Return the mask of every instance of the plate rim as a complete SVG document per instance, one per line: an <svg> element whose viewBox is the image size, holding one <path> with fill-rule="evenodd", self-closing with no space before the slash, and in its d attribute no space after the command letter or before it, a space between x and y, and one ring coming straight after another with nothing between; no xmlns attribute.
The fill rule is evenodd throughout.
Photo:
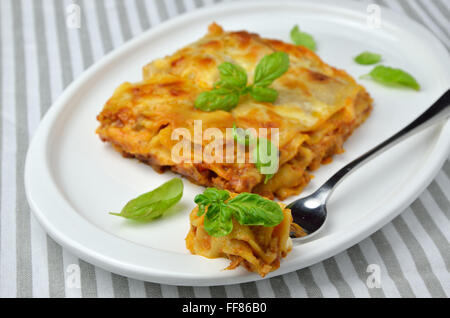
<svg viewBox="0 0 450 318"><path fill-rule="evenodd" d="M213 277L198 275L187 275L183 273L169 272L119 261L94 250L90 246L80 245L78 241L59 230L46 217L46 213L41 207L45 205L42 201L42 190L36 185L36 179L48 172L53 190L62 196L49 172L41 169L49 168L47 159L47 145L54 122L72 96L91 76L100 71L112 61L119 59L134 47L171 28L181 24L188 20L208 14L212 15L223 10L231 10L244 7L250 8L257 5L266 7L288 5L301 6L306 4L314 6L323 7L330 4L337 8L336 2L324 1L319 3L307 1L270 1L248 1L244 3L234 2L206 7L183 14L153 27L132 39L106 55L84 72L65 89L42 119L33 137L26 155L24 179L26 196L34 215L45 230L54 240L82 259L113 272L138 279L167 284L197 286L224 285L258 280L260 277L254 274L242 276L232 276L222 273ZM339 243L334 246L330 254L330 248L323 248L300 267L296 267L294 262L289 266L283 266L276 271L265 277L268 278L284 274L308 266L337 254L367 237L397 216L414 200L433 179L450 153L450 144L445 144L445 140L450 138L450 122L443 124L436 139L436 143L426 158L426 163L408 190L402 191L400 196L382 218L378 217L376 222L367 222L364 230L352 231L340 237ZM387 9L389 14L407 21L428 34L428 40L433 40L439 54L448 53L443 46L432 33L414 20L383 7L383 14ZM361 8L366 4L349 1L343 8L352 10L357 7ZM129 245L129 242L103 231L103 235L115 241L120 240ZM98 229L77 213L72 211L77 215L87 224ZM158 251L159 255L166 256L170 252ZM150 247L141 247L151 251L155 254L155 249ZM70 211L70 203L66 202Z"/></svg>

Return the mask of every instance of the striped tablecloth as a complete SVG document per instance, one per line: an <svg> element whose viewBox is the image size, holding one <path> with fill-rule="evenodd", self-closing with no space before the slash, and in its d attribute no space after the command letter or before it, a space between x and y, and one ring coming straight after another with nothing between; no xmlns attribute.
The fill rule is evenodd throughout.
<svg viewBox="0 0 450 318"><path fill-rule="evenodd" d="M278 277L247 284L213 287L177 287L139 281L116 275L78 259L49 238L32 215L24 193L23 170L27 147L42 117L64 88L93 63L134 36L170 18L205 5L209 6L220 1L204 0L95 0L66 1L62 0L0 0L0 101L1 214L0 219L0 297L250 297L450 297L450 163L448 159L435 179L413 204L392 222L359 244L336 256L310 267ZM427 27L449 48L450 44L450 0L377 0L364 2L382 5L409 16ZM66 13L71 3L79 4L81 11L81 29L66 28ZM373 282L378 269L381 278L379 289Z"/></svg>

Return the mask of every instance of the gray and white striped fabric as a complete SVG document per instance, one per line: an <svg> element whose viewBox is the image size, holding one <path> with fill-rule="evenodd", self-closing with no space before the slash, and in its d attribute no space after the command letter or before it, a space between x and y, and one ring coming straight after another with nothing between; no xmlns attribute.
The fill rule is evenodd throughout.
<svg viewBox="0 0 450 318"><path fill-rule="evenodd" d="M49 238L32 215L25 196L23 180L24 161L28 145L42 117L64 88L93 63L134 36L166 20L188 11L220 1L204 0L28 0L0 0L0 32L1 36L0 59L0 134L1 190L0 239L0 297L282 297L450 297L450 160L446 161L444 166L435 179L413 204L392 222L359 244L338 255L308 268L281 276L252 283L214 287L179 287L143 282L116 275L78 259ZM450 44L450 0L377 0L364 2L379 4L411 17L428 28L449 48ZM81 29L66 28L66 10L72 2L81 7ZM371 288L370 281L370 263L380 267L381 288ZM81 275L81 284L75 284L69 276L79 268Z"/></svg>

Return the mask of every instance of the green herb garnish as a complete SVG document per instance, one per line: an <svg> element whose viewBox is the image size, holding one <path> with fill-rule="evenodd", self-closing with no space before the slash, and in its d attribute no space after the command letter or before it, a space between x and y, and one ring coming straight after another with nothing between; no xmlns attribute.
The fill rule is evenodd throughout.
<svg viewBox="0 0 450 318"><path fill-rule="evenodd" d="M122 210L121 213L110 213L111 215L115 215L134 220L145 222L150 221L159 217L166 211L181 199L183 192L183 182L178 178L174 178L150 192L143 194L132 200L127 203Z"/></svg>
<svg viewBox="0 0 450 318"><path fill-rule="evenodd" d="M256 160L255 166L261 174L263 167L269 167L274 164L278 164L278 150L273 145L269 139L263 138L258 138L257 145L254 149L253 155ZM264 185L275 175L273 174L265 174ZM272 162L270 159L273 151L277 151L277 155L274 157L276 162ZM264 141L266 144L265 151L262 150Z"/></svg>
<svg viewBox="0 0 450 318"><path fill-rule="evenodd" d="M245 69L238 65L228 62L224 62L218 66L219 71L220 75L220 80L215 83L214 87L220 87L237 90L245 88L247 84L247 75Z"/></svg>
<svg viewBox="0 0 450 318"><path fill-rule="evenodd" d="M375 81L384 85L391 86L396 86L407 87L411 88L415 90L420 90L420 86L413 76L406 72L400 69L393 68L381 65L378 65L368 74L362 77L370 77Z"/></svg>
<svg viewBox="0 0 450 318"><path fill-rule="evenodd" d="M210 91L200 93L195 102L195 107L200 109L204 111L213 111L220 110L229 111L238 105L240 95L239 92L228 89L222 88L218 88Z"/></svg>
<svg viewBox="0 0 450 318"><path fill-rule="evenodd" d="M310 34L300 31L298 25L295 25L292 29L290 33L291 40L297 45L301 45L313 51L317 50L316 49L316 43L314 39Z"/></svg>
<svg viewBox="0 0 450 318"><path fill-rule="evenodd" d="M233 137L235 141L239 144L247 146L250 144L251 140L255 139L256 137L252 135L253 134L249 131L245 130L241 128L237 128L235 124L233 124L233 128L232 133L233 131Z"/></svg>
<svg viewBox="0 0 450 318"><path fill-rule="evenodd" d="M365 65L369 65L378 63L381 59L381 55L374 53L370 53L372 52L365 51L354 58L354 61L358 63L359 64Z"/></svg>
<svg viewBox="0 0 450 318"><path fill-rule="evenodd" d="M284 52L275 52L262 58L255 69L254 84L247 86L247 75L245 71L241 66L228 62L224 62L218 66L220 78L214 85L214 89L199 94L195 102L195 107L204 111L211 111L220 110L229 111L238 105L240 97L249 93L257 102L268 102L273 103L278 96L278 92L268 86L287 71L289 67L289 56Z"/></svg>
<svg viewBox="0 0 450 318"><path fill-rule="evenodd" d="M250 131L245 130L241 128L237 128L235 124L233 124L233 136L237 143L246 146L248 146L252 144L257 146L253 148L253 157L256 160L255 165L259 172L263 175L262 168L265 167L270 167L272 163L270 159L273 151L278 151L268 139L264 138L258 138L252 135ZM264 185L275 175L273 174L265 174ZM265 141L267 145L264 152L262 148ZM276 158L275 160L278 161L278 152Z"/></svg>
<svg viewBox="0 0 450 318"><path fill-rule="evenodd" d="M229 234L233 228L232 217L241 225L256 225L270 227L276 226L281 223L284 217L281 207L277 203L262 197L256 194L248 193L242 193L229 200L230 194L226 191L213 188L207 188L204 193L196 196L194 201L199 207L197 214L199 216L203 215L206 211L204 222L204 227L208 234L215 237L221 237Z"/></svg>
<svg viewBox="0 0 450 318"><path fill-rule="evenodd" d="M255 86L251 88L250 94L255 101L262 102L267 102L274 103L278 96L278 93L274 88L264 87Z"/></svg>
<svg viewBox="0 0 450 318"><path fill-rule="evenodd" d="M279 51L265 56L259 62L255 69L254 82L253 86L260 87L266 87L270 85L276 79L280 77L288 70L289 66L289 57L287 53Z"/></svg>

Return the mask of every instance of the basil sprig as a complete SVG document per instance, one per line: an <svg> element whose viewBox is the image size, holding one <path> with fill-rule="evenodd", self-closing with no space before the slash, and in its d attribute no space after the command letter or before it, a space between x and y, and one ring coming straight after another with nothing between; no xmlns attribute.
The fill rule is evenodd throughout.
<svg viewBox="0 0 450 318"><path fill-rule="evenodd" d="M270 166L272 162L270 161L264 163L260 155L264 153L262 149L263 142L266 142L266 152L267 156L271 156L274 147L269 139L263 138L258 138L252 135L250 131L247 131L241 128L237 128L235 124L233 124L233 131L232 129L234 139L237 143L246 146L253 144L257 146L253 148L253 157L256 160L255 165L258 171L262 174L262 168ZM275 175L273 174L265 174L264 185ZM278 160L278 153L276 157L277 162Z"/></svg>
<svg viewBox="0 0 450 318"><path fill-rule="evenodd" d="M160 186L152 191L145 193L130 201L126 204L120 213L109 213L112 215L120 216L126 218L144 222L150 221L159 217L166 211L181 199L183 192L183 183L180 178L175 178Z"/></svg>
<svg viewBox="0 0 450 318"><path fill-rule="evenodd" d="M378 63L381 59L381 55L379 54L374 53L366 51L353 58L355 59L353 60L359 64L365 65L369 65Z"/></svg>
<svg viewBox="0 0 450 318"><path fill-rule="evenodd" d="M389 67L387 66L379 65L374 67L372 71L368 74L362 77L370 77L375 81L384 85L389 86L396 86L407 87L411 88L415 90L420 90L420 86L413 76L403 70Z"/></svg>
<svg viewBox="0 0 450 318"><path fill-rule="evenodd" d="M204 220L204 227L208 234L214 237L220 237L228 235L232 231L233 227L232 217L241 225L256 225L270 227L276 226L281 223L284 217L281 207L277 203L262 197L256 194L248 193L242 193L229 200L230 194L226 191L213 188L207 188L204 193L196 196L194 202L199 206L197 215L201 216L206 212Z"/></svg>
<svg viewBox="0 0 450 318"><path fill-rule="evenodd" d="M291 39L296 45L300 45L304 46L313 51L317 50L316 49L316 43L314 39L310 34L300 31L298 25L295 25L291 30L290 35Z"/></svg>
<svg viewBox="0 0 450 318"><path fill-rule="evenodd" d="M278 93L275 89L267 87L287 71L289 67L289 56L284 52L276 52L263 57L255 68L254 84L247 86L247 75L245 69L238 65L228 62L224 62L218 66L220 78L214 85L212 90L200 93L196 99L195 104L195 108L205 111L211 111L220 110L229 111L238 105L240 96L248 94L255 100L259 102L268 102L272 103L278 98Z"/></svg>

